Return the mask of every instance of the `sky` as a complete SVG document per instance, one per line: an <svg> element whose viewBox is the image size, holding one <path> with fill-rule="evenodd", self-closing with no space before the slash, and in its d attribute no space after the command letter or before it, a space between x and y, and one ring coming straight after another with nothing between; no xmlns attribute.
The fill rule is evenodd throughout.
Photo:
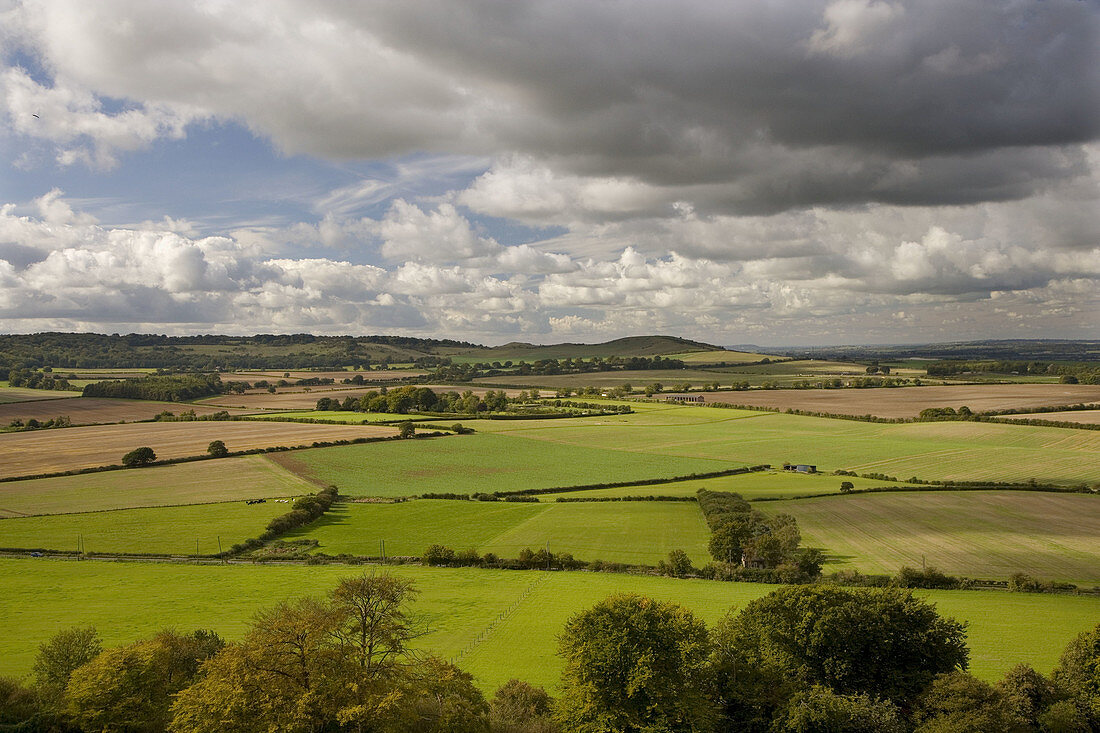
<svg viewBox="0 0 1100 733"><path fill-rule="evenodd" d="M393 334L462 339L479 343L596 341L658 332L720 344L799 345L940 342L979 338L1100 338L1100 4L1095 0L837 0L827 1L507 0L0 0L0 332Z"/></svg>

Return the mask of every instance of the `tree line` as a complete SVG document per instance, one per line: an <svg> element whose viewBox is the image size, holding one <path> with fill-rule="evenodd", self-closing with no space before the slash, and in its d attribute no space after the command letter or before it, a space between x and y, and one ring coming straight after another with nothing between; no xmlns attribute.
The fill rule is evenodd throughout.
<svg viewBox="0 0 1100 733"><path fill-rule="evenodd" d="M64 629L39 647L29 682L0 677L0 729L27 731L139 731L143 733L244 733L258 730L315 733L331 731L491 733L654 732L680 733L861 731L890 733L964 731L1088 731L1100 726L1100 625L1070 641L1049 677L1021 663L992 685L969 674L964 624L940 616L932 605L899 588L785 587L731 612L710 628L686 607L634 594L616 594L570 617L557 639L563 670L556 700L540 688L513 678L486 701L470 674L448 661L413 649L428 627L412 607L418 591L410 580L380 572L344 578L326 596L289 599L257 613L240 640L228 643L213 631L165 631L126 645L105 649L95 628Z"/></svg>

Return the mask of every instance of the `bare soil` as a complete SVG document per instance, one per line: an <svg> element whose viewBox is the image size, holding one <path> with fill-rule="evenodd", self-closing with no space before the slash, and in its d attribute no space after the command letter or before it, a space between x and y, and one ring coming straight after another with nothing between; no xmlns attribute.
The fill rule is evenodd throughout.
<svg viewBox="0 0 1100 733"><path fill-rule="evenodd" d="M0 435L0 476L23 476L72 470L121 463L122 455L138 447L147 446L153 449L158 458L178 458L205 454L208 444L214 440L222 440L231 451L278 446L297 446L320 442L395 435L396 431L392 426L329 425L265 422L206 422L138 423L29 431Z"/></svg>
<svg viewBox="0 0 1100 733"><path fill-rule="evenodd" d="M13 419L34 419L44 421L61 416L68 416L74 425L83 425L150 420L161 412L168 411L177 415L192 408L197 415L209 414L225 408L189 404L120 399L70 397L65 399L31 402L0 404L0 426L8 426ZM243 414L248 412L234 409L228 411L234 414Z"/></svg>

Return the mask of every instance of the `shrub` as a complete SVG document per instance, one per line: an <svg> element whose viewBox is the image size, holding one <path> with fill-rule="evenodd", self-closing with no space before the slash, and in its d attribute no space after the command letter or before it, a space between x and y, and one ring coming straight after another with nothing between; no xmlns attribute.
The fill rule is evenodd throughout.
<svg viewBox="0 0 1100 733"><path fill-rule="evenodd" d="M156 454L150 447L139 447L125 454L122 458L122 465L129 467L138 467L147 465L156 461Z"/></svg>

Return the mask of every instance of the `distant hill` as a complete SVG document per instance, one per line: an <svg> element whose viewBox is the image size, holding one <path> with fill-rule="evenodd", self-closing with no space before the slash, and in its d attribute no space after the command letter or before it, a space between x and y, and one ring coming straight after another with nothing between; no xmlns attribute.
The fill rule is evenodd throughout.
<svg viewBox="0 0 1100 733"><path fill-rule="evenodd" d="M1100 341L1091 340L1037 339L1015 339L1011 340L986 340L923 344L895 345L860 345L813 347L777 347L770 350L776 353L798 358L845 360L894 359L922 358L931 359L983 359L1094 362L1100 360Z"/></svg>
<svg viewBox="0 0 1100 733"><path fill-rule="evenodd" d="M480 348L459 355L466 358L472 357L478 360L517 360L534 361L544 359L607 357L614 356L664 356L690 352L713 351L722 351L721 347L677 337L656 335L627 337L597 344L566 343L549 345L536 345L527 343L513 342L498 347Z"/></svg>
<svg viewBox="0 0 1100 733"><path fill-rule="evenodd" d="M556 358L627 357L691 355L691 362L707 361L706 354L715 353L715 361L739 361L757 359L758 355L740 355L710 344L669 336L634 336L597 344L570 343L551 345L512 343L493 348L462 341L390 336L316 336L311 334L235 336L218 335L172 336L149 334L110 335L86 333L51 333L0 335L0 379L8 369L51 367L58 370L101 368L156 368L198 370L267 369L329 369L371 364L412 364L430 368L449 358L457 362L528 361Z"/></svg>

